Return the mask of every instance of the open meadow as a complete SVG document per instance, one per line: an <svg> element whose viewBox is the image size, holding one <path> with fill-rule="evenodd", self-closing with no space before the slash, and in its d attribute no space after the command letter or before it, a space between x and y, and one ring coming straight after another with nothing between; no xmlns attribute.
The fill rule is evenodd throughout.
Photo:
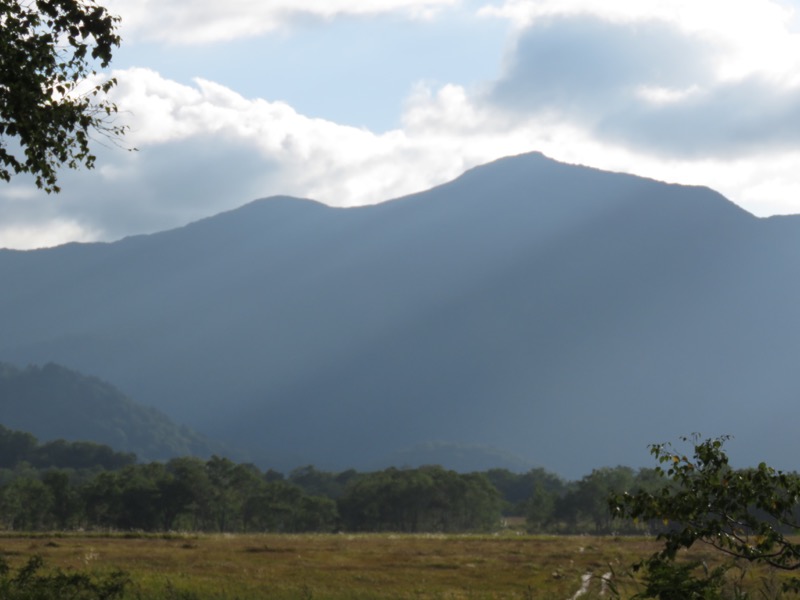
<svg viewBox="0 0 800 600"><path fill-rule="evenodd" d="M32 555L42 555L46 569L107 573L120 568L133 580L124 598L200 600L212 599L301 598L337 599L354 598L432 598L453 599L512 598L570 599L585 585L585 598L610 597L601 577L613 572L624 599L638 590L629 579L621 576L633 562L658 548L654 540L634 537L533 536L504 533L496 535L401 535L385 534L351 535L346 534L258 535L148 535L144 534L114 535L60 534L0 537L0 549L12 568L22 566ZM751 573L747 577L761 587L770 584Z"/></svg>

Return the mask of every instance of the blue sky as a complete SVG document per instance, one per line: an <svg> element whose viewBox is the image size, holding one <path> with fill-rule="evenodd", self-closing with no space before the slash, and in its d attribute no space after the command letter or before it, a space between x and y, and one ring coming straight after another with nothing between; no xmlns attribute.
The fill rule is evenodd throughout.
<svg viewBox="0 0 800 600"><path fill-rule="evenodd" d="M480 18L474 11L448 10L433 20L410 19L391 13L368 17L348 15L329 20L311 19L288 25L282 30L255 37L197 45L170 45L166 53L163 44L145 41L123 45L114 64L118 68L155 65L162 76L190 85L194 77L202 77L230 88L248 98L264 98L286 102L302 114L380 132L400 127L404 101L410 90L420 81L433 85L455 81L467 85L475 85L493 78L502 59L510 26L502 20Z"/></svg>
<svg viewBox="0 0 800 600"><path fill-rule="evenodd" d="M800 25L797 2L769 0L404 0L109 0L104 5L122 17L123 44L111 66L120 83L112 95L131 131L123 144L139 148L135 154L107 144L97 145L98 165L94 171L62 172L62 194L49 197L20 176L0 187L0 247L30 248L76 241L108 240L175 227L276 193L309 197L338 207L380 202L445 182L471 167L507 155L537 150L559 160L681 183L709 185L757 216L800 213Z"/></svg>

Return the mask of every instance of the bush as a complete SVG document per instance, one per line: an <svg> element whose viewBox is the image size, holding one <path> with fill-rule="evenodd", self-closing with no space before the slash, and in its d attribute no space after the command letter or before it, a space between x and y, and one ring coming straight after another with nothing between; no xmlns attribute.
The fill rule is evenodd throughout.
<svg viewBox="0 0 800 600"><path fill-rule="evenodd" d="M32 556L27 563L14 572L5 560L0 557L0 598L7 600L110 600L122 598L130 580L126 574L120 571L115 571L107 575L93 575L81 572L67 573L59 570L43 573L43 559L39 556Z"/></svg>
<svg viewBox="0 0 800 600"><path fill-rule="evenodd" d="M634 565L634 571L644 567L646 591L640 597L668 600L688 598L707 599L719 597L724 574L736 562L763 565L778 571L795 571L800 569L800 545L787 537L800 529L797 506L800 498L800 475L775 470L763 463L752 469L733 470L722 447L728 437L702 440L696 435L683 441L692 441L694 446L691 457L674 450L671 445L652 445L651 453L659 463L655 473L664 482L660 489L619 495L609 500L613 516L648 522L661 530L657 538L665 543L660 551ZM676 560L679 550L692 548L696 541L713 548L733 562L711 571L706 568L700 574L698 564L682 563ZM784 579L783 592L800 592L800 578Z"/></svg>

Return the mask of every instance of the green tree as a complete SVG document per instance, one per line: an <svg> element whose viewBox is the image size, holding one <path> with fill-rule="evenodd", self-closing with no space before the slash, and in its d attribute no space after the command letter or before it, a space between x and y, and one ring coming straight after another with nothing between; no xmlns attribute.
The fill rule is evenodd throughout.
<svg viewBox="0 0 800 600"><path fill-rule="evenodd" d="M338 503L339 512L345 529L359 531L400 531L405 532L436 531L449 532L492 529L500 522L502 500L499 493L482 473L462 475L434 465L417 469L401 469L391 468L352 479Z"/></svg>
<svg viewBox="0 0 800 600"><path fill-rule="evenodd" d="M166 470L170 476L159 481L162 507L162 525L164 530L174 529L177 523L181 523L183 528L197 530L202 528L204 517L209 516L212 491L211 485L204 463L201 459L193 457L172 458L166 465Z"/></svg>
<svg viewBox="0 0 800 600"><path fill-rule="evenodd" d="M122 493L123 483L118 473L114 472L100 472L80 488L79 495L85 511L88 525L98 527L116 527L122 510Z"/></svg>
<svg viewBox="0 0 800 600"><path fill-rule="evenodd" d="M499 491L504 501L503 514L507 516L525 516L527 521L528 529L532 531L541 531L552 522L556 500L566 492L567 484L557 475L549 472L542 468L535 468L523 473L514 473L508 469L489 469L485 475L493 486Z"/></svg>
<svg viewBox="0 0 800 600"><path fill-rule="evenodd" d="M578 487L584 499L583 503L586 515L592 519L596 532L609 531L612 527L612 519L608 509L607 499L612 494L628 491L634 489L635 473L630 467L618 466L614 468L602 468L593 470L591 474L579 482Z"/></svg>
<svg viewBox="0 0 800 600"><path fill-rule="evenodd" d="M56 529L65 530L71 527L77 520L80 511L80 507L76 491L70 483L68 472L61 470L49 470L42 475L42 482L47 489L52 500L51 507L52 524Z"/></svg>
<svg viewBox="0 0 800 600"><path fill-rule="evenodd" d="M85 469L97 467L111 470L120 469L126 466L136 464L136 454L115 452L112 448L106 445L82 441L70 442L60 439L41 444L31 452L29 462L37 468L62 468Z"/></svg>
<svg viewBox="0 0 800 600"><path fill-rule="evenodd" d="M721 583L720 571L701 571L699 563L678 563L676 558L680 549L688 549L698 542L712 547L735 560L761 564L785 571L800 569L800 545L787 536L800 528L797 505L800 494L800 478L797 474L778 471L762 463L753 469L733 470L723 447L727 437L703 440L695 436L681 439L694 444L691 456L677 451L669 444L651 445L651 453L659 463L655 472L663 481L661 488L617 495L609 501L612 512L617 517L649 521L664 524L657 538L665 543L661 550L635 565L635 569L646 568L646 587L644 597L675 598L670 590L679 584L694 591L688 598L712 598ZM789 590L800 591L800 579L795 577L786 585Z"/></svg>
<svg viewBox="0 0 800 600"><path fill-rule="evenodd" d="M244 504L244 521L247 531L276 532L333 531L338 517L335 503L331 498L309 496L298 485L285 481L272 481L266 483L256 492L248 496Z"/></svg>
<svg viewBox="0 0 800 600"><path fill-rule="evenodd" d="M215 455L207 461L205 467L210 485L209 507L214 526L219 532L225 532L229 530L230 522L234 520L239 508L239 499L233 484L235 477L236 464L226 458L222 458Z"/></svg>
<svg viewBox="0 0 800 600"><path fill-rule="evenodd" d="M207 462L205 467L210 484L210 500L209 505L214 527L221 532L225 532L241 530L244 526L243 518L244 514L243 508L247 498L256 493L265 483L258 469L252 465L246 464L237 464L226 458L213 456Z"/></svg>
<svg viewBox="0 0 800 600"><path fill-rule="evenodd" d="M0 509L9 528L18 531L31 531L44 529L51 511L53 499L47 487L35 475L31 477L22 476L15 479L3 489L0 498Z"/></svg>
<svg viewBox="0 0 800 600"><path fill-rule="evenodd" d="M566 523L568 528L574 531L584 531L588 529L590 522L593 526L595 533L612 530L612 519L608 509L608 499L611 494L616 494L633 489L635 482L634 471L628 467L618 466L614 468L605 468L595 469L591 473L572 485L566 493L555 501L554 516Z"/></svg>
<svg viewBox="0 0 800 600"><path fill-rule="evenodd" d="M170 477L161 463L148 463L150 464L130 466L120 471L120 482L119 511L116 516L116 526L122 529L139 529L151 531L159 529L163 522L163 505L160 490L160 482Z"/></svg>
<svg viewBox="0 0 800 600"><path fill-rule="evenodd" d="M539 485L534 489L533 493L525 504L525 514L527 526L529 531L539 531L543 530L553 517L557 496L547 491L543 486Z"/></svg>
<svg viewBox="0 0 800 600"><path fill-rule="evenodd" d="M347 481L355 475L355 471L352 470L337 474L319 470L309 464L308 466L296 468L289 475L288 480L301 488L308 494L312 496L324 496L335 499L339 498L342 494Z"/></svg>
<svg viewBox="0 0 800 600"><path fill-rule="evenodd" d="M7 468L12 468L22 461L27 461L38 446L38 440L30 433L12 430L0 425L0 467Z"/></svg>
<svg viewBox="0 0 800 600"><path fill-rule="evenodd" d="M124 133L124 128L113 123L118 108L106 99L106 95L117 82L112 78L98 83L96 67L107 68L120 41L117 31L118 19L91 0L0 0L0 178L8 182L13 174L28 173L34 176L37 186L49 192L59 191L56 172L59 166L92 168L96 159L89 148L90 134L95 131L113 138Z"/></svg>
<svg viewBox="0 0 800 600"><path fill-rule="evenodd" d="M442 529L446 531L489 530L496 528L500 522L502 503L501 495L483 473L460 474L443 469L439 471L439 476L448 479L449 483L446 487L450 500L450 510L443 520Z"/></svg>

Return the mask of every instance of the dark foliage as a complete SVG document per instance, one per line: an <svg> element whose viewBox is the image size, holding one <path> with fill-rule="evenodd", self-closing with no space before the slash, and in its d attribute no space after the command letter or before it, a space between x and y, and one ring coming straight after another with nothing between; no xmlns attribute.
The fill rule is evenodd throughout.
<svg viewBox="0 0 800 600"><path fill-rule="evenodd" d="M109 65L114 48L121 42L116 30L118 19L91 0L38 0L34 2L19 0L0 0L0 179L9 181L14 173L31 173L37 185L48 192L59 191L56 171L62 165L70 168L93 167L95 159L89 148L90 134L95 130L112 137L124 134L124 128L113 124L111 118L118 109L104 97L117 82L112 78L96 84L90 80L96 74L95 65L105 68Z"/></svg>
<svg viewBox="0 0 800 600"><path fill-rule="evenodd" d="M0 557L0 596L5 600L112 600L122 598L126 588L130 583L129 577L120 570L101 576L80 572L66 572L59 570L44 572L44 562L40 556L32 556L27 563L15 571Z"/></svg>
<svg viewBox="0 0 800 600"><path fill-rule="evenodd" d="M736 470L730 467L728 457L722 448L728 437L702 440L695 436L683 440L694 442L691 455L676 451L671 445L651 445L651 453L659 463L656 472L662 483L656 490L617 495L610 502L612 511L617 517L646 521L661 527L657 538L664 543L662 550L636 564L635 569L646 568L647 597L667 599L675 597L668 590L678 580L695 591L686 598L706 598L720 587L722 570L698 573L697 565L680 563L679 551L691 548L697 543L712 547L735 563L739 561L760 564L782 571L793 571L800 568L800 545L788 535L800 529L797 503L800 498L800 477L795 473L784 473L761 463L756 468ZM800 591L800 578L794 577L786 583L786 590Z"/></svg>
<svg viewBox="0 0 800 600"><path fill-rule="evenodd" d="M79 469L101 468L106 469L117 469L136 463L136 456L132 453L120 453L105 445L88 442L68 442L64 440L57 440L42 444L30 433L12 430L0 425L0 468L12 469L25 462L38 469L54 468Z"/></svg>
<svg viewBox="0 0 800 600"><path fill-rule="evenodd" d="M354 480L340 499L338 505L344 528L355 531L446 532L493 529L499 525L501 502L500 494L483 474L471 474L463 475L437 467L425 467L418 469L401 470L393 468L365 475Z"/></svg>

